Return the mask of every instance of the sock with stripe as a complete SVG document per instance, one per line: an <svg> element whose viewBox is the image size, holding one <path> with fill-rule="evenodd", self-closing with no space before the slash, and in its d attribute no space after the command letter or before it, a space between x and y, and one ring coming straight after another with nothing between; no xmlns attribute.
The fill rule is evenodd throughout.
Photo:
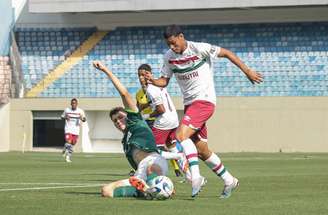
<svg viewBox="0 0 328 215"><path fill-rule="evenodd" d="M188 181L191 181L191 174L189 166L185 169L183 165L185 161L184 160L185 158L178 160L179 166L181 167L177 167L183 172L184 172L185 176ZM177 141L175 145L175 146L169 148L169 151L177 153L183 153L183 147L182 147L180 142Z"/></svg>
<svg viewBox="0 0 328 215"><path fill-rule="evenodd" d="M180 143L178 142L176 142L176 144L172 146L171 146L168 148L170 152L178 153L181 152L179 153L183 152L183 149Z"/></svg>
<svg viewBox="0 0 328 215"><path fill-rule="evenodd" d="M118 187L114 189L113 194L113 198L126 197L138 197L138 191L132 186L121 186L123 187Z"/></svg>
<svg viewBox="0 0 328 215"><path fill-rule="evenodd" d="M187 139L181 142L180 142L189 164L189 168L191 172L192 179L195 179L200 177L199 163L198 158L198 154L196 146L194 144L191 139Z"/></svg>
<svg viewBox="0 0 328 215"><path fill-rule="evenodd" d="M212 153L210 157L205 161L206 165L217 175L221 178L222 178L224 182L227 185L231 185L229 184L233 183L233 177L226 169L218 156L214 153Z"/></svg>
<svg viewBox="0 0 328 215"><path fill-rule="evenodd" d="M180 159L181 157L181 155L179 153L175 152L169 152L161 150L158 150L161 156L166 159L168 160L173 159Z"/></svg>
<svg viewBox="0 0 328 215"><path fill-rule="evenodd" d="M174 146L172 146L169 148L167 149L172 153L174 153L179 155L181 157L172 159L171 158L170 162L175 171L175 172L177 176L181 174L179 170L179 165L178 165L176 160L178 160L182 157L181 156L180 154L182 153L182 151L180 152L177 148L175 144Z"/></svg>

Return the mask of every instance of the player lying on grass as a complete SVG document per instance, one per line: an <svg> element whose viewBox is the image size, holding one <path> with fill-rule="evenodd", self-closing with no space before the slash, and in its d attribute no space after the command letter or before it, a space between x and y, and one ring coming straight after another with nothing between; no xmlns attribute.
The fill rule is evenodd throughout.
<svg viewBox="0 0 328 215"><path fill-rule="evenodd" d="M168 171L167 161L159 154L152 131L143 119L136 106L136 105L131 96L126 89L115 75L99 61L94 61L93 63L94 67L106 74L120 94L124 107L119 107L113 108L110 112L110 117L117 129L123 132L124 136L122 142L125 155L131 166L136 170L135 174L128 179L105 185L102 188L102 196L107 197L116 197L118 192L124 196L133 196L136 194L136 190L144 196L146 197L151 196L151 190L147 184L151 179L159 175L166 175ZM131 188L132 185L135 188Z"/></svg>

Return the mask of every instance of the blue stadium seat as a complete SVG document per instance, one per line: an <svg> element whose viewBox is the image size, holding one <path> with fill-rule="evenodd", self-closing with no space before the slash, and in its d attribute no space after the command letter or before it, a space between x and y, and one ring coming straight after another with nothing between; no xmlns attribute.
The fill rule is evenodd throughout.
<svg viewBox="0 0 328 215"><path fill-rule="evenodd" d="M218 59L214 61L214 79L218 96L328 96L328 22L317 23L250 24L228 25L208 25L182 26L187 39L212 43L232 50L251 67L264 75L265 83L254 87L240 71L226 59ZM155 76L159 76L163 60L163 55L167 49L166 45L162 38L162 27L131 27L127 28L118 28L110 32L82 61L54 83L40 95L44 97L65 97L69 96L86 97L115 97L119 96L104 74L96 71L91 65L92 61L98 59L105 62L128 88L130 93L134 93L139 87L136 71L139 65L143 63L149 63L153 68ZM18 42L22 55L24 76L28 87L33 86L45 76L47 72L65 59L64 55L71 52L94 30L76 29L17 29ZM172 96L181 96L180 91L174 78L170 82L168 89Z"/></svg>

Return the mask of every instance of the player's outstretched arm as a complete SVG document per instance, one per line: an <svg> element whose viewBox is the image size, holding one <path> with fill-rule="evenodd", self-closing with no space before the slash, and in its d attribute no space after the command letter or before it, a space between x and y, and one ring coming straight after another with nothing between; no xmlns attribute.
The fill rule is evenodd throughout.
<svg viewBox="0 0 328 215"><path fill-rule="evenodd" d="M152 75L148 73L144 75L145 80L149 83L159 87L165 87L169 84L170 78L163 77L163 76L157 79L154 79Z"/></svg>
<svg viewBox="0 0 328 215"><path fill-rule="evenodd" d="M93 64L95 68L105 73L112 82L113 84L120 94L124 107L130 109L134 111L137 111L137 109L136 105L128 91L125 87L120 81L112 72L111 70L110 70L99 61L94 61Z"/></svg>
<svg viewBox="0 0 328 215"><path fill-rule="evenodd" d="M258 84L262 82L263 82L263 76L259 73L249 68L242 62L240 58L235 55L234 53L229 50L222 48L221 47L220 53L219 51L218 57L224 57L228 59L238 67L240 68L242 72L246 75L250 82L253 84L257 83Z"/></svg>

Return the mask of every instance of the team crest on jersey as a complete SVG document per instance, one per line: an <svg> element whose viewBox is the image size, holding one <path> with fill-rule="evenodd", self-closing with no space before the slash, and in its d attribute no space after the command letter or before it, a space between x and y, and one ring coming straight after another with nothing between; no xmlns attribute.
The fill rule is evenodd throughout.
<svg viewBox="0 0 328 215"><path fill-rule="evenodd" d="M210 53L210 54L214 54L217 48L216 46L211 46Z"/></svg>

